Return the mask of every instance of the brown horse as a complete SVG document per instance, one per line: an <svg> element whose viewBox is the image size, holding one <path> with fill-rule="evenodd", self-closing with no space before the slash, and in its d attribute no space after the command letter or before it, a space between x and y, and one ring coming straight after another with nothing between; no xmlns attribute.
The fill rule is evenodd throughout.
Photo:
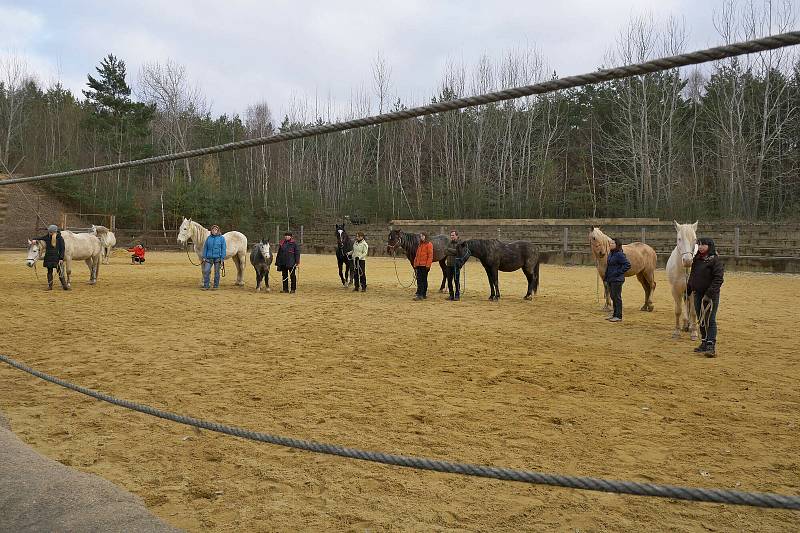
<svg viewBox="0 0 800 533"><path fill-rule="evenodd" d="M656 282L654 277L657 262L656 253L652 247L640 242L634 242L623 246L623 250L632 267L625 273L625 277L636 276L645 291L645 301L640 310L647 311L653 311L653 304L651 298L656 286ZM598 273L603 280L606 272L608 257L612 240L597 227L593 227L589 234L589 240L592 256L596 264ZM604 309L609 309L611 304L608 287L604 280L605 292L605 304Z"/></svg>

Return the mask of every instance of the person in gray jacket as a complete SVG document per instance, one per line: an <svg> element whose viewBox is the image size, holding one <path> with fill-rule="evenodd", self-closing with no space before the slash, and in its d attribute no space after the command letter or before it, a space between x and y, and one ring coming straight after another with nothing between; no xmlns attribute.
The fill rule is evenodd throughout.
<svg viewBox="0 0 800 533"><path fill-rule="evenodd" d="M365 270L365 261L368 254L368 244L365 239L364 233L359 230L356 234L356 239L352 251L352 257L354 273L354 287L353 291L358 292L360 287L361 292L366 292L367 284Z"/></svg>

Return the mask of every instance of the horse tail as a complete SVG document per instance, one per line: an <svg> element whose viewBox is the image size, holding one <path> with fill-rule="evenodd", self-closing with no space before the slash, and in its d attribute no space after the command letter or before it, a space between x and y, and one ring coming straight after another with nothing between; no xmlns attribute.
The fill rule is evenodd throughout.
<svg viewBox="0 0 800 533"><path fill-rule="evenodd" d="M541 254L537 260L534 266L533 273L533 282L532 286L534 295L538 293L539 282L540 264L543 262L547 262L548 258L547 254Z"/></svg>

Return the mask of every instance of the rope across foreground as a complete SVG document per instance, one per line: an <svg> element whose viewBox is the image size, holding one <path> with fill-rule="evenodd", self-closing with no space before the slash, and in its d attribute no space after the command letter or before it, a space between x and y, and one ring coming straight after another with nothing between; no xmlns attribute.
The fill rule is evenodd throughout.
<svg viewBox="0 0 800 533"><path fill-rule="evenodd" d="M704 63L751 53L763 52L788 46L800 44L800 30L781 34L659 59L620 67L600 70L590 73L572 76L480 95L456 99L374 116L296 130L263 137L238 141L225 144L136 160L49 174L0 180L1 185L68 177L162 163L292 140L368 126L375 125L518 98L635 76L663 71L679 67Z"/></svg>
<svg viewBox="0 0 800 533"><path fill-rule="evenodd" d="M129 409L175 422L242 438L304 450L396 466L535 484L632 495L658 497L692 501L720 503L778 509L800 510L800 497L769 493L736 491L723 489L687 487L543 473L534 471L446 461L434 459L383 453L263 433L194 418L169 412L121 399L74 384L34 369L0 353L0 361L44 380L103 401Z"/></svg>

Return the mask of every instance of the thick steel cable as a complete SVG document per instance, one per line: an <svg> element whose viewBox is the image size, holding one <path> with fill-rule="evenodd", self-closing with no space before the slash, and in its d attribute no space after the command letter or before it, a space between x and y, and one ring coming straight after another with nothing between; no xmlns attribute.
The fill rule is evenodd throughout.
<svg viewBox="0 0 800 533"><path fill-rule="evenodd" d="M758 492L748 492L720 489L687 487L544 473L533 471L474 464L458 463L434 459L383 453L263 433L194 418L169 412L115 397L80 386L36 370L0 353L0 361L49 382L118 406L175 422L246 439L326 454L397 466L528 483L613 493L749 506L780 509L800 510L800 497Z"/></svg>
<svg viewBox="0 0 800 533"><path fill-rule="evenodd" d="M800 30L786 33L654 60L641 63L598 71L480 95L456 99L374 116L318 126L257 138L125 162L104 165L82 169L49 174L0 180L0 185L53 179L129 168L184 159L281 142L417 117L474 106L498 102L536 94L543 94L555 91L667 70L679 67L704 63L751 53L755 53L800 44Z"/></svg>

